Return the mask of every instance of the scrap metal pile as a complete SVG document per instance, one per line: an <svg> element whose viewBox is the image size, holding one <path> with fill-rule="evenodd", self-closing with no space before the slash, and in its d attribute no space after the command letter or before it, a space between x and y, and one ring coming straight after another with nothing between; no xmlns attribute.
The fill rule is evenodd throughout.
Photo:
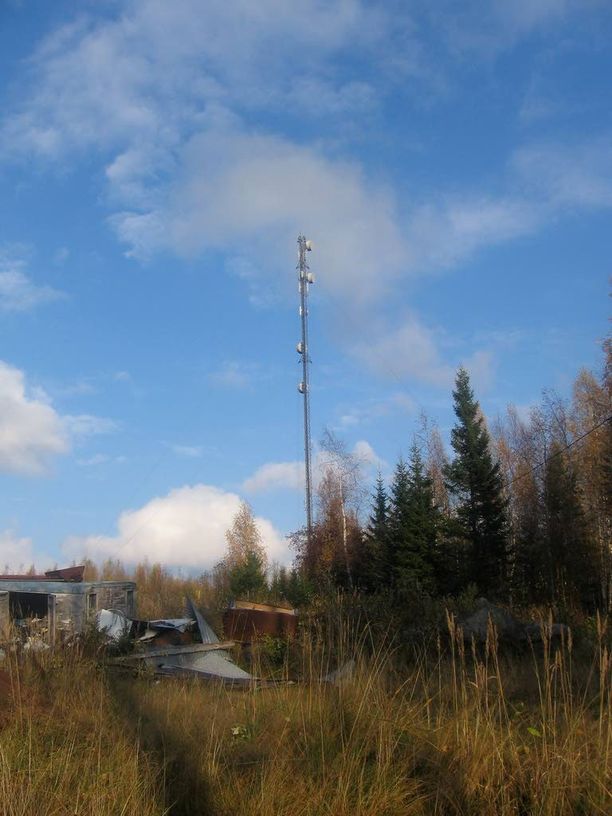
<svg viewBox="0 0 612 816"><path fill-rule="evenodd" d="M111 664L134 668L143 667L161 676L195 677L206 680L216 680L228 685L247 685L264 682L237 666L228 652L234 644L233 640L221 642L191 599L187 598L187 609L189 617L178 619L165 619L146 621L129 618L116 610L102 610L97 613L96 622L97 628L104 633L110 642L129 644L134 650L113 660Z"/></svg>

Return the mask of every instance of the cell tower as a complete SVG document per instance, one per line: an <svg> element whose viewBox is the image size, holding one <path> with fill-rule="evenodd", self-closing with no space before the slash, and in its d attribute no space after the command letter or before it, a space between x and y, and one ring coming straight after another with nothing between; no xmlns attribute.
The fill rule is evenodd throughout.
<svg viewBox="0 0 612 816"><path fill-rule="evenodd" d="M309 379L309 368L310 362L308 340L308 299L309 287L315 280L306 261L306 253L312 250L312 242L306 239L304 235L299 235L297 240L298 244L298 263L297 267L299 283L301 329L302 339L297 345L297 352L301 355L302 369L302 380L299 384L298 389L303 396L304 412L304 447L305 469L305 500L308 542L312 539L312 486L311 453L310 412L309 394L310 390Z"/></svg>

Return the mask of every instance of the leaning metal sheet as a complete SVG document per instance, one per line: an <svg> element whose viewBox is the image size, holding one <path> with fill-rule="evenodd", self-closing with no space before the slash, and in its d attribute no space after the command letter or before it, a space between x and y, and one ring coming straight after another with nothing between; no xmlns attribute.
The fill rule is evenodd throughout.
<svg viewBox="0 0 612 816"><path fill-rule="evenodd" d="M159 666L162 670L166 667L171 667L179 669L188 669L192 672L200 672L204 674L230 680L253 680L252 676L234 663L225 651L208 652L191 654L169 655L165 657Z"/></svg>
<svg viewBox="0 0 612 816"><path fill-rule="evenodd" d="M187 606L188 610L196 621L201 637L203 643L209 643L211 644L219 642L219 639L213 630L200 612L191 598L187 596Z"/></svg>

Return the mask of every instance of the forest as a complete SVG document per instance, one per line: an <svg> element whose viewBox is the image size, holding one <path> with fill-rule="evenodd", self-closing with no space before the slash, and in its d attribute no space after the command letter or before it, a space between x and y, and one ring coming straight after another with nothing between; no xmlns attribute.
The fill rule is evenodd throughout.
<svg viewBox="0 0 612 816"><path fill-rule="evenodd" d="M288 602L299 608L340 592L359 597L370 608L395 610L405 609L422 619L423 609L437 602L439 612L449 600L481 597L519 609L553 609L556 617L565 620L576 614L608 613L612 604L612 340L604 341L602 370L597 373L584 369L577 374L569 400L545 389L540 403L526 412L509 405L503 416L484 417L465 369L459 369L452 396L456 420L447 452L439 428L423 415L405 458L399 459L387 484L380 473L374 485L366 484L363 463L333 432L326 431L322 438L315 521L310 537L304 528L290 535L295 559L291 568L268 563L250 507L245 502L227 533L227 554L212 572L196 578L172 575L160 565L141 564L130 570L112 559L100 566L87 562L88 577L122 578L132 575L139 584L141 603L151 615L180 611L185 586L208 608L219 608L231 597Z"/></svg>

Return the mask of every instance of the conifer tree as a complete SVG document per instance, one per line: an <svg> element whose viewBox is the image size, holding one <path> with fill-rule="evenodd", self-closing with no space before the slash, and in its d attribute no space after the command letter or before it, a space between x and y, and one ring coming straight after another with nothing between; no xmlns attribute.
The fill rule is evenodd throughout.
<svg viewBox="0 0 612 816"><path fill-rule="evenodd" d="M396 546L396 585L401 591L422 594L432 594L435 590L435 567L436 547L439 523L439 513L434 502L432 479L426 474L424 464L418 447L415 443L411 449L408 471L408 489L403 510L400 516L401 529Z"/></svg>
<svg viewBox="0 0 612 816"><path fill-rule="evenodd" d="M251 507L244 500L235 516L231 527L226 531L227 551L224 559L216 567L219 583L224 584L232 595L260 596L267 588L266 572L267 564L266 552Z"/></svg>
<svg viewBox="0 0 612 816"><path fill-rule="evenodd" d="M394 587L396 582L398 563L398 552L408 524L408 511L410 496L410 481L409 472L405 462L400 458L396 466L390 488L390 501L388 531L386 546L383 558L383 581L389 587Z"/></svg>
<svg viewBox="0 0 612 816"><path fill-rule="evenodd" d="M457 423L451 433L451 444L456 456L445 471L447 488L454 502L456 519L469 548L468 580L476 584L479 592L490 597L503 598L508 595L507 570L508 563L506 505L502 490L502 482L499 465L493 461L490 449L490 440L479 405L474 396L467 371L461 367L457 374L453 398Z"/></svg>
<svg viewBox="0 0 612 816"><path fill-rule="evenodd" d="M560 443L554 440L546 466L544 484L544 496L546 527L546 540L548 557L549 589L551 598L567 606L579 601L586 606L594 607L598 601L597 569L593 543L589 537L584 513L581 506L576 477L566 458Z"/></svg>
<svg viewBox="0 0 612 816"><path fill-rule="evenodd" d="M376 482L376 487L373 496L372 511L369 519L369 523L365 531L364 562L361 572L361 585L364 589L373 590L380 588L387 576L386 561L388 555L389 535L389 503L383 479L379 472Z"/></svg>
<svg viewBox="0 0 612 816"><path fill-rule="evenodd" d="M232 568L229 573L229 587L231 594L234 598L244 598L259 599L267 593L267 583L263 563L261 557L258 552L253 549L247 552L244 560Z"/></svg>

